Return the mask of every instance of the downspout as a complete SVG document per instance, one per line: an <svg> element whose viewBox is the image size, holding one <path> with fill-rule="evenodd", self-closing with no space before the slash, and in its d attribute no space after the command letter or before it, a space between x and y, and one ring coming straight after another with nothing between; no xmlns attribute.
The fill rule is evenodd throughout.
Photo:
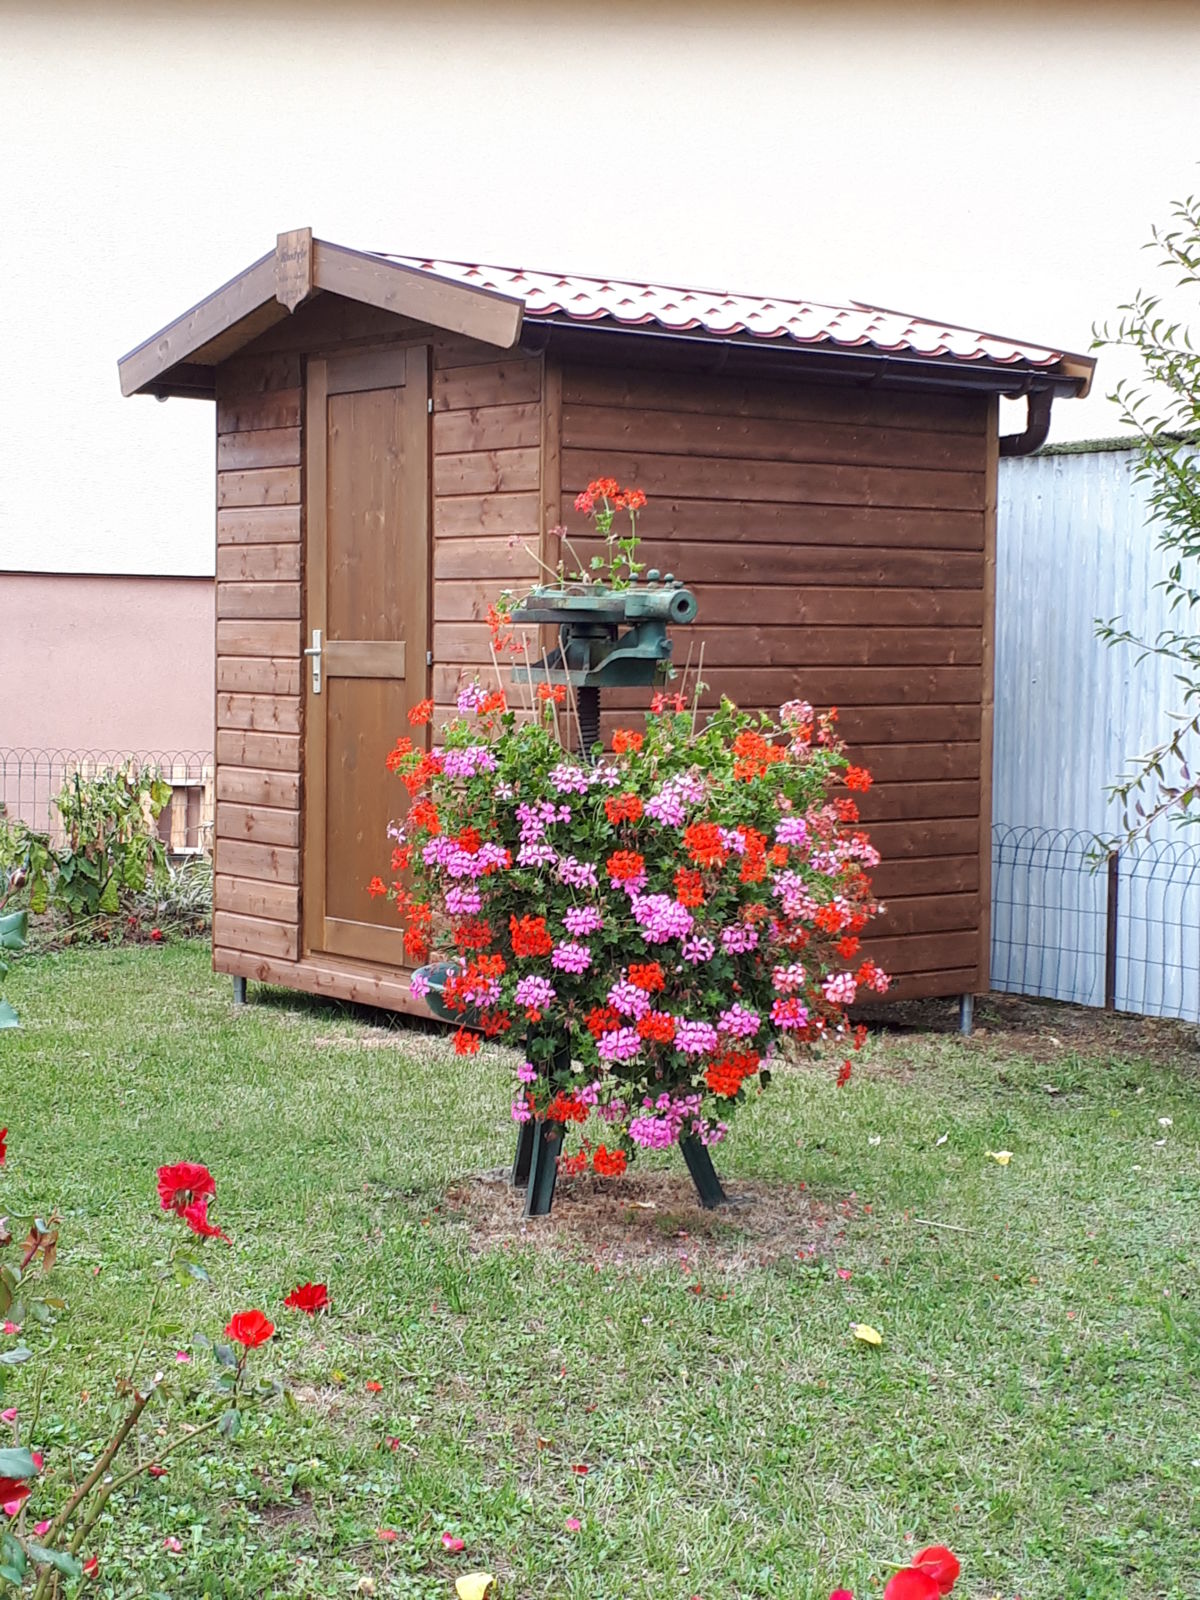
<svg viewBox="0 0 1200 1600"><path fill-rule="evenodd" d="M1052 407L1054 395L1051 388L1034 389L1027 395L1027 420L1025 429L1019 433L1000 436L999 451L1001 456L1021 456L1030 454L1038 449L1045 443L1049 433Z"/></svg>

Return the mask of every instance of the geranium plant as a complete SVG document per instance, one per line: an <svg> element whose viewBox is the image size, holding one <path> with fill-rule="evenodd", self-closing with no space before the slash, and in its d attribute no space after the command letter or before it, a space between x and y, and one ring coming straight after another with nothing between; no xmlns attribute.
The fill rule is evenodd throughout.
<svg viewBox="0 0 1200 1600"><path fill-rule="evenodd" d="M461 1019L455 1049L470 1054L483 1034L521 1044L513 1117L582 1124L594 1109L608 1124L604 1142L584 1156L600 1174L620 1172L636 1148L663 1148L690 1136L710 1145L724 1136L731 1110L768 1081L771 1062L784 1049L860 1043L845 1014L861 988L884 992L888 978L859 948L859 935L877 907L866 872L879 858L858 824L855 800L834 790L869 788L869 775L849 762L836 735L834 714L819 716L802 700L783 705L777 718L744 714L727 700L706 720L678 693L655 693L643 728L619 729L607 754L597 747L582 758L565 751L569 689L543 682L518 716L502 689L472 682L458 693L458 712L431 751L402 736L387 760L412 797L403 825L393 828L392 882L374 879L371 891L392 897L405 923L405 949L415 964L440 954L452 963L441 998ZM410 715L419 726L433 714L427 701ZM633 547L620 560L634 568Z"/></svg>

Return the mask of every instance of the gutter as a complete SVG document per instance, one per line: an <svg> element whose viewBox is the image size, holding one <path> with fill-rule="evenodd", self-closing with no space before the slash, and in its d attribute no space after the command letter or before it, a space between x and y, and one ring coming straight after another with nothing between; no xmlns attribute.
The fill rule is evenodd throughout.
<svg viewBox="0 0 1200 1600"><path fill-rule="evenodd" d="M1027 420L1025 429L1019 433L1000 436L999 453L1002 458L1029 455L1043 446L1048 438L1054 394L1050 388L1037 388L1030 391L1027 396Z"/></svg>

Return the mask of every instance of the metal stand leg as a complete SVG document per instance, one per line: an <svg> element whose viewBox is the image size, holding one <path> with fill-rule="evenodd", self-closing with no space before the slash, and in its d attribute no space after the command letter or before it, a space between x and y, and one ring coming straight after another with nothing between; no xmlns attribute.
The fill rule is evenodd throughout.
<svg viewBox="0 0 1200 1600"><path fill-rule="evenodd" d="M590 762L592 749L600 739L600 688L584 686L577 690L576 703L581 735L581 757Z"/></svg>
<svg viewBox="0 0 1200 1600"><path fill-rule="evenodd" d="M552 1207L558 1167L558 1158L561 1153L565 1131L564 1124L542 1120L536 1122L524 1215L528 1217L549 1215Z"/></svg>
<svg viewBox="0 0 1200 1600"><path fill-rule="evenodd" d="M513 1187L521 1187L527 1184L530 1174L535 1138L536 1123L531 1119L519 1126L511 1179Z"/></svg>
<svg viewBox="0 0 1200 1600"><path fill-rule="evenodd" d="M233 976L233 1002L235 1006L244 1006L247 1002L247 979L242 976Z"/></svg>
<svg viewBox="0 0 1200 1600"><path fill-rule="evenodd" d="M959 1009L959 1032L964 1036L969 1036L973 1033L974 1019L974 994L965 993L960 996Z"/></svg>
<svg viewBox="0 0 1200 1600"><path fill-rule="evenodd" d="M679 1143L702 1206L707 1209L713 1209L727 1202L727 1198L711 1160L707 1146L692 1134L681 1138Z"/></svg>

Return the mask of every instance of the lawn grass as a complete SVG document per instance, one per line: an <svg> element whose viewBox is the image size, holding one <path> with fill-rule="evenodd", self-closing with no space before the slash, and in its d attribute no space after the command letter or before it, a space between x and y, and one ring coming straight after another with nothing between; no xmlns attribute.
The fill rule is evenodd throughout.
<svg viewBox="0 0 1200 1600"><path fill-rule="evenodd" d="M1200 1592L1200 1167L1200 1075L1185 1039L1148 1054L1143 1031L1071 1038L1062 1014L1046 1007L1029 1035L876 1034L844 1091L826 1070L783 1072L717 1153L723 1177L797 1183L839 1225L826 1254L739 1272L708 1264L701 1284L679 1241L632 1267L579 1243L556 1251L507 1240L481 1253L444 1199L448 1184L510 1157L508 1062L497 1049L458 1060L440 1036L339 1007L268 992L239 1012L200 943L47 955L19 963L5 986L25 1025L0 1037L0 1122L10 1129L2 1209L57 1205L65 1220L57 1280L70 1308L11 1383L5 1403L28 1411L39 1368L46 1376L38 1441L48 1458L40 1504L51 1503L112 1424L112 1378L129 1359L170 1224L155 1214L154 1166L184 1157L209 1163L235 1248L208 1247L213 1283L170 1292L150 1334L151 1359L173 1373L180 1413L199 1421L212 1407L206 1356L175 1365L196 1330L217 1336L234 1309L261 1305L282 1330L261 1364L285 1380L293 1397L254 1414L238 1440L174 1457L168 1474L121 1501L98 1543L102 1571L86 1592L109 1596L452 1596L454 1575L483 1568L498 1575L500 1599L642 1600L825 1599L836 1584L870 1600L917 1542L947 1541L962 1557L965 1600L1194 1600ZM307 1277L329 1281L333 1313L312 1323L282 1309L281 1295ZM879 1349L852 1338L856 1320L882 1331ZM445 1529L466 1540L461 1557L442 1550Z"/></svg>

